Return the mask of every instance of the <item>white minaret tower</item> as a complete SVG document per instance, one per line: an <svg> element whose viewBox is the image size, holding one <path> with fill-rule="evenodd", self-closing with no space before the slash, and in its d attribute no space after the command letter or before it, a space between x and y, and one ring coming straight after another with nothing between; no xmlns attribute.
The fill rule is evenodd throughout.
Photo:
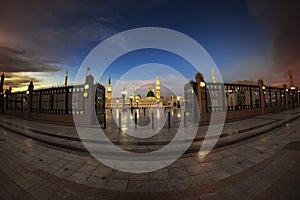
<svg viewBox="0 0 300 200"><path fill-rule="evenodd" d="M214 68L212 68L212 79L213 83L216 83L216 79L215 75Z"/></svg>
<svg viewBox="0 0 300 200"><path fill-rule="evenodd" d="M157 99L160 99L160 80L158 76L156 78L156 90L155 94Z"/></svg>
<svg viewBox="0 0 300 200"><path fill-rule="evenodd" d="M109 79L107 87L107 100L111 100L112 89L111 86L111 79L109 76Z"/></svg>

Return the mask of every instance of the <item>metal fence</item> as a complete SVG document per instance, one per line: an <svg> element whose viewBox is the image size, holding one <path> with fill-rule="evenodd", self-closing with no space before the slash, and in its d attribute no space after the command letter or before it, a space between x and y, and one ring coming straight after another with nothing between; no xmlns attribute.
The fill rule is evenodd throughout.
<svg viewBox="0 0 300 200"><path fill-rule="evenodd" d="M217 83L206 83L205 90L206 110L207 112L218 111L224 111L228 110L229 111L249 109L261 108L261 99L262 97L260 93L260 86L256 85L229 84L227 83L223 84ZM267 87L264 89L265 107L278 106L283 106L286 104L285 99L285 93L283 88Z"/></svg>
<svg viewBox="0 0 300 200"><path fill-rule="evenodd" d="M47 113L52 114L84 114L84 100L85 102L84 93L84 89L82 85L72 86L34 90L32 93L32 99L29 103L29 92L21 92L11 93L7 94L6 100L7 102L6 109L9 110L24 111L31 107L31 112ZM105 87L99 84L94 85L95 89L95 108L97 115L103 114L105 111ZM77 101L72 101L72 98L77 98ZM3 101L1 105L4 105L4 101ZM31 103L31 106L27 105Z"/></svg>
<svg viewBox="0 0 300 200"><path fill-rule="evenodd" d="M8 95L7 96L7 102L6 109L9 110L13 110L24 111L28 109L28 94L27 96L26 92L15 92L17 93L12 93Z"/></svg>
<svg viewBox="0 0 300 200"><path fill-rule="evenodd" d="M266 107L279 106L283 106L287 103L285 101L286 97L285 90L282 88L266 87L264 91L265 101L264 100L265 104Z"/></svg>

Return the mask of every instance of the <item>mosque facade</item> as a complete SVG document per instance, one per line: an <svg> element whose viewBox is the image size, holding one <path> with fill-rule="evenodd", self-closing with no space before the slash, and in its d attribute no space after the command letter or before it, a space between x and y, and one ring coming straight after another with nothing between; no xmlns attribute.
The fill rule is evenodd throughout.
<svg viewBox="0 0 300 200"><path fill-rule="evenodd" d="M160 84L160 79L158 75L155 80L155 87L153 82L152 87L153 88L151 88L149 83L148 88L146 95L146 97L142 98L140 94L135 94L135 89L133 85L132 88L131 93L129 96L127 93L127 89L125 86L123 89L121 93L122 93L122 97L118 98L113 98L112 95L112 89L110 77L107 87L106 106L106 108L121 108L125 109L130 108L149 108L155 106L163 106L164 104L164 99L161 95Z"/></svg>

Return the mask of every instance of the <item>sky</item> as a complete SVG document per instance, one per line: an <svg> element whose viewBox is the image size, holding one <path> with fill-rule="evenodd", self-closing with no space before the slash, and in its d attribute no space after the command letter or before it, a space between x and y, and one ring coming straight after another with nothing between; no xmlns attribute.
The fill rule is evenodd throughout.
<svg viewBox="0 0 300 200"><path fill-rule="evenodd" d="M299 70L300 60L300 28L299 24L300 16L300 1L252 0L225 1L217 0L206 1L196 0L185 1L169 0L153 0L145 1L131 0L59 1L42 1L34 0L24 1L2 0L0 10L0 73L4 71L6 78L4 88L12 87L14 91L26 90L29 82L33 81L35 88L63 85L66 69L69 73L69 84L76 84L74 80L79 68L92 50L103 41L112 36L126 30L143 27L162 27L178 31L194 39L206 50L217 66L225 82L232 82L238 80L252 80L256 82L261 77L267 85L280 86L285 83L289 85L288 68L293 71L295 85L300 86ZM106 85L109 77L111 77L113 87L118 85L117 94L124 83L128 89L132 86L146 85L155 81L156 74L160 76L167 84L178 83L184 80L167 70L162 71L155 67L147 73L140 71L132 76L126 75L131 68L148 63L158 66L160 64L174 68L178 72L183 73L185 79L190 80L194 78L195 72L187 61L169 52L152 49L145 49L132 52L122 56L111 64L99 81ZM95 66L90 66L92 74L97 72Z"/></svg>

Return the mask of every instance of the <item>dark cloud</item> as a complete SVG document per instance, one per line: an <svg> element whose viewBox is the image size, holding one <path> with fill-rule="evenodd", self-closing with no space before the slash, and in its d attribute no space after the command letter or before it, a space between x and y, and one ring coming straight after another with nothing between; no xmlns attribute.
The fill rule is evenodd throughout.
<svg viewBox="0 0 300 200"><path fill-rule="evenodd" d="M114 33L113 24L117 22L120 27L123 21L118 15L109 13L111 7L107 1L90 1L86 2L78 0L70 1L46 1L31 0L27 1L5 1L1 2L0 11L0 56L1 68L6 67L6 71L54 71L58 69L51 69L53 62L58 66L75 64L78 66L81 62L83 57L97 44L102 40ZM26 54L24 59L23 53Z"/></svg>
<svg viewBox="0 0 300 200"><path fill-rule="evenodd" d="M287 72L288 69L292 69L294 73L295 77L295 81L300 85L300 78L296 78L300 76L300 29L299 23L300 19L300 1L293 0L291 1L267 0L262 1L258 0L249 0L251 10L255 16L266 28L266 32L272 43L273 72L280 74L285 77L288 77Z"/></svg>
<svg viewBox="0 0 300 200"><path fill-rule="evenodd" d="M52 62L48 61L45 61L35 58L35 56L28 53L24 50L18 49L19 48L5 47L1 47L0 45L0 71L7 72L46 72L55 71L59 70L59 67L49 64Z"/></svg>

